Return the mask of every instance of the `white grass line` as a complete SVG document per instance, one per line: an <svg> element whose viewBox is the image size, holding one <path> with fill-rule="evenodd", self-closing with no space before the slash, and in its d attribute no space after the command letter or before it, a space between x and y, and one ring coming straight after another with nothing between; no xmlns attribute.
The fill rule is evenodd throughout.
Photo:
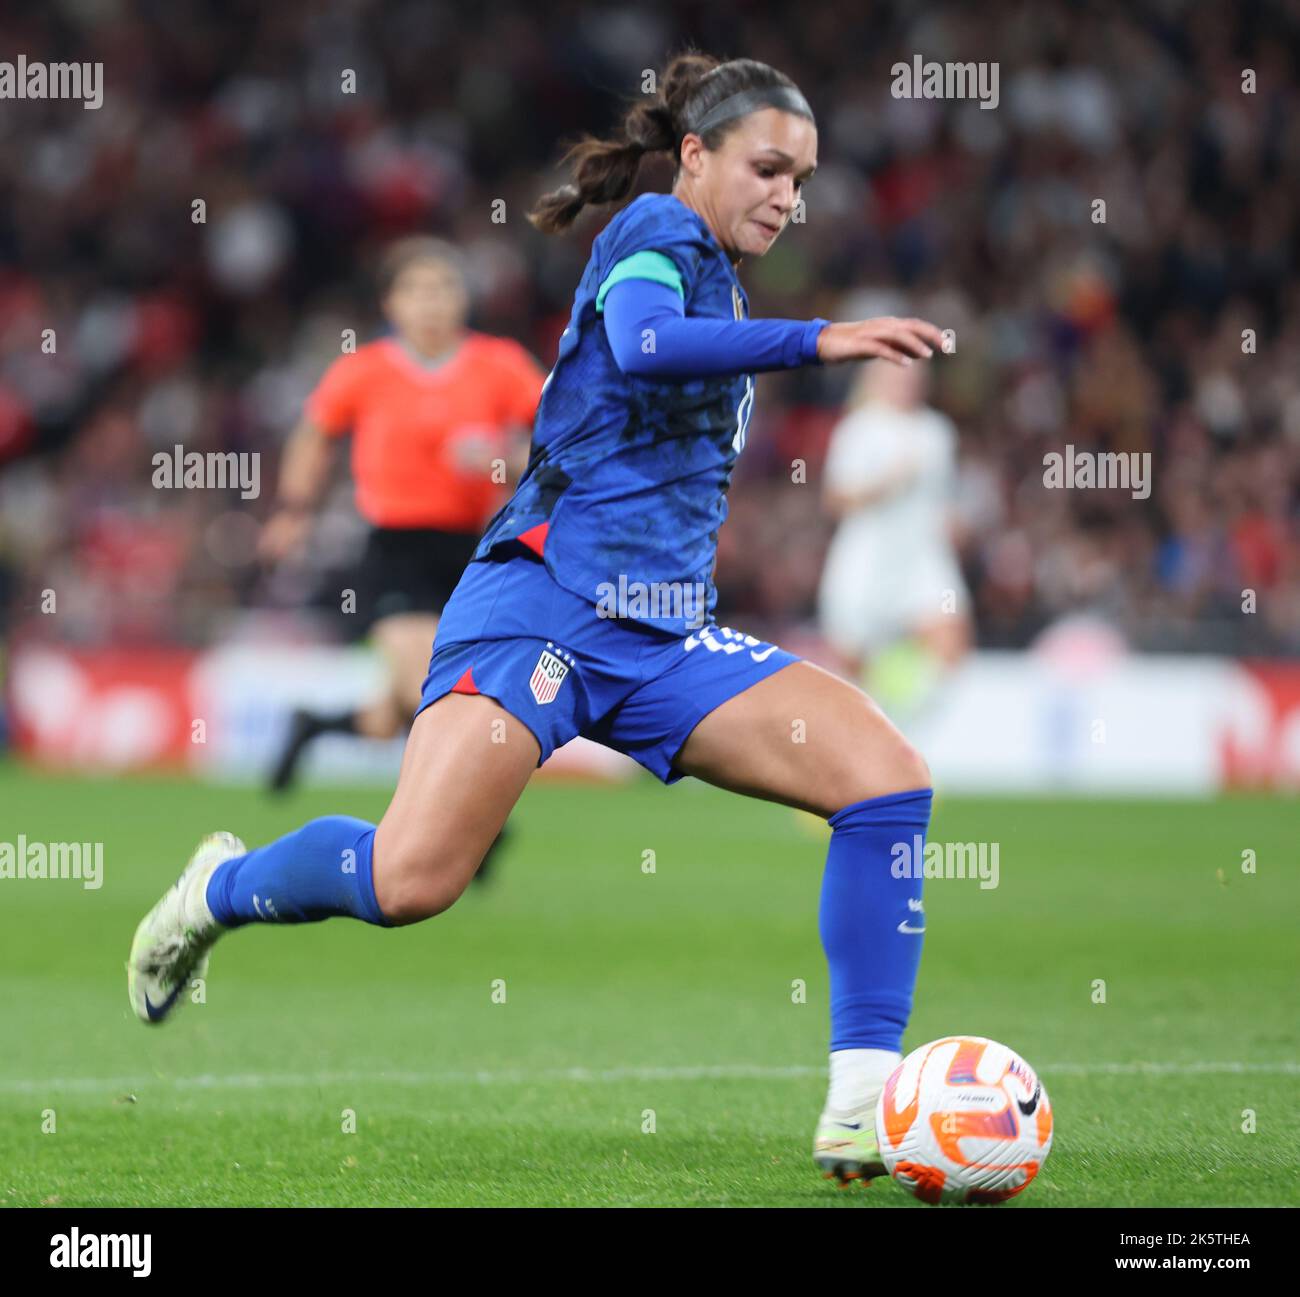
<svg viewBox="0 0 1300 1297"><path fill-rule="evenodd" d="M0 1079L0 1094L46 1093L50 1091L122 1093L154 1085L195 1089L307 1088L321 1085L374 1083L415 1086L525 1084L542 1082L607 1083L626 1081L686 1081L706 1079L788 1079L826 1076L825 1066L798 1065L780 1066L726 1064L698 1066L437 1071L429 1072L356 1070L333 1072L204 1074L185 1076L54 1077L43 1079ZM1283 1060L1274 1062L1204 1061L1183 1063L1150 1061L1116 1062L1068 1062L1039 1065L1037 1072L1049 1082L1054 1075L1172 1076L1253 1074L1258 1075L1300 1075L1300 1062Z"/></svg>

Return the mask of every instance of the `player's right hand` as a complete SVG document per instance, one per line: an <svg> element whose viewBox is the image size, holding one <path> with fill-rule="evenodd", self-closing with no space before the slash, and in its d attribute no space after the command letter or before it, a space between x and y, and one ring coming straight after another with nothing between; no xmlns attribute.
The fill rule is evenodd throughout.
<svg viewBox="0 0 1300 1297"><path fill-rule="evenodd" d="M271 515L263 527L258 540L258 555L264 564L272 565L297 555L303 550L312 524L312 515L305 510L281 508Z"/></svg>
<svg viewBox="0 0 1300 1297"><path fill-rule="evenodd" d="M911 364L913 358L930 358L936 349L943 349L943 334L936 326L920 319L910 318L883 317L864 321L832 323L823 328L818 336L817 347L818 357L823 363L880 358L902 365Z"/></svg>

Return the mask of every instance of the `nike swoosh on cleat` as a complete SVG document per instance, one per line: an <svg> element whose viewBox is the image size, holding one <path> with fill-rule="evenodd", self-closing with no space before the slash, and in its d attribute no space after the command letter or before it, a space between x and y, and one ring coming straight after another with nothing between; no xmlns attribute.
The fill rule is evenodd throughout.
<svg viewBox="0 0 1300 1297"><path fill-rule="evenodd" d="M899 924L897 929L900 933L911 934L917 934L924 933L925 927L916 928L909 925L904 921Z"/></svg>
<svg viewBox="0 0 1300 1297"><path fill-rule="evenodd" d="M147 992L143 997L146 1011L150 1021L155 1022L160 1021L174 1003L181 992L182 986L178 985L161 1005L155 1006L149 999Z"/></svg>

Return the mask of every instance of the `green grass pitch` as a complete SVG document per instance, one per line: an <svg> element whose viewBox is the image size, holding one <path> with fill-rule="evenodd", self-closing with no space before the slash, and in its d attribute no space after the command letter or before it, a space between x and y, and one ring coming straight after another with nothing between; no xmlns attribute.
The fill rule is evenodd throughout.
<svg viewBox="0 0 1300 1297"><path fill-rule="evenodd" d="M819 1177L810 1161L811 1134L825 1094L826 976L815 923L826 828L786 809L730 796L695 783L614 787L537 783L524 795L495 877L436 920L389 932L344 919L291 928L244 928L215 947L205 1004L185 1003L163 1028L147 1029L129 1013L123 965L136 921L173 880L201 833L226 827L259 844L326 812L378 817L387 801L383 790L308 789L279 804L250 789L202 787L179 779L72 780L30 773L0 766L0 840L104 842L104 886L95 892L75 881L0 880L0 935L6 1048L0 1061L0 1200L5 1205L782 1205L927 1211L886 1180L841 1191ZM1300 910L1295 803L1260 797L1206 802L940 799L931 840L998 842L1000 886L947 878L926 883L927 937L907 1049L950 1032L988 1035L1019 1049L1038 1069L1055 1107L1055 1146L1040 1178L1004 1211L1076 1205L1296 1205L1299 1148L1296 917ZM1255 852L1256 873L1241 872L1244 851Z"/></svg>

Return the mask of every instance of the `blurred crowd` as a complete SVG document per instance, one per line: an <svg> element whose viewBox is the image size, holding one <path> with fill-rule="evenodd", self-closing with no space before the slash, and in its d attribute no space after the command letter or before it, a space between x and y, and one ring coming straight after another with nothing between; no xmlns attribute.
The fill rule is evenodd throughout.
<svg viewBox="0 0 1300 1297"><path fill-rule="evenodd" d="M1095 613L1141 648L1300 654L1300 3L1113 2L766 4L437 3L53 0L2 19L4 58L104 63L104 104L0 100L0 626L86 643L211 643L260 610L327 601L361 540L345 481L336 484L305 570L265 573L254 559L257 528L271 506L279 448L347 328L365 342L381 330L370 277L385 242L414 230L451 237L465 250L474 299L471 327L518 338L548 368L602 214L588 213L567 237L542 237L524 219L535 197L557 184L560 146L581 132L606 133L668 53L689 42L720 57L755 56L790 74L819 114L819 165L805 213L763 260L740 267L754 314L798 318L914 313L955 331L956 353L935 361L931 403L952 417L962 437L954 524L981 645L1025 645L1063 615ZM819 509L820 463L853 373L818 368L763 376L719 551L720 615L760 634L810 622L830 525ZM262 453L262 496L155 488L151 456L174 448ZM1043 455L1065 449L1151 453L1151 493L1045 489ZM999 104L892 97L891 65L913 58L998 64ZM641 188L668 188L667 165L646 165Z"/></svg>

